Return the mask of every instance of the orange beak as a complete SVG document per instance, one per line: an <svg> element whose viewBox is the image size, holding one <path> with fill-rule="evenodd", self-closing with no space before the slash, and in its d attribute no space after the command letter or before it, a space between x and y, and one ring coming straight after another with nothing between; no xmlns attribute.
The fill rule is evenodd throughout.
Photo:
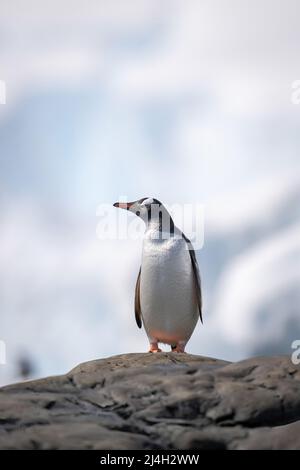
<svg viewBox="0 0 300 470"><path fill-rule="evenodd" d="M133 202L124 203L120 202L117 202L112 205L115 207L124 209L129 210L131 206L135 203L135 201Z"/></svg>

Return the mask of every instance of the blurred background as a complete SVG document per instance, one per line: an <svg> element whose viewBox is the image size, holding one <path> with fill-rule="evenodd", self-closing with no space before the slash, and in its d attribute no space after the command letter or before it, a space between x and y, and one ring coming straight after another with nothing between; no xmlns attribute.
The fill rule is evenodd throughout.
<svg viewBox="0 0 300 470"><path fill-rule="evenodd" d="M298 0L59 0L1 0L0 19L0 79L6 82L6 105L0 105L0 338L6 343L7 365L0 365L0 383L65 372L80 362L126 352L145 352L148 347L145 333L136 327L133 310L134 288L141 258L141 240L100 240L97 236L97 207L102 203L113 203L123 194L130 200L152 195L167 204L202 203L205 207L205 243L197 253L202 276L204 303L204 326L199 324L187 348L188 352L236 361L257 354L291 354L291 342L300 338L300 157L300 105L291 104L292 83L300 77L300 6Z"/></svg>

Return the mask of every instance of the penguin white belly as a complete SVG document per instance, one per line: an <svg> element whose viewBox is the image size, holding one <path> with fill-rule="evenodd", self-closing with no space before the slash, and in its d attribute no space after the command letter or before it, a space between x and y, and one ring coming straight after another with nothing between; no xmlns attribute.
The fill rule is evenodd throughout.
<svg viewBox="0 0 300 470"><path fill-rule="evenodd" d="M174 345L181 341L187 342L195 327L199 317L192 264L185 240L181 238L171 238L167 240L150 240L144 239L141 275L140 296L142 317L144 326L149 339L168 344Z"/></svg>

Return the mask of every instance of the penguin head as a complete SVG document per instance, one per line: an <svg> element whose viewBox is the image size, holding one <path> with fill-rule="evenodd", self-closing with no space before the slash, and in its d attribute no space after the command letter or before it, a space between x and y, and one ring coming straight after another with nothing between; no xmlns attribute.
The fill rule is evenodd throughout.
<svg viewBox="0 0 300 470"><path fill-rule="evenodd" d="M154 198L150 197L146 197L136 201L124 203L120 202L113 203L114 207L116 207L128 210L136 215L142 219L146 224L152 221L159 221L166 216L169 220L170 216L167 210L160 201Z"/></svg>

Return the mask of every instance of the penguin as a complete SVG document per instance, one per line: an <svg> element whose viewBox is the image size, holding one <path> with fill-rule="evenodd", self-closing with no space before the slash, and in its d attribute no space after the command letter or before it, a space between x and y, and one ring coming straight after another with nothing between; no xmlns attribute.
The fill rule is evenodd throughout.
<svg viewBox="0 0 300 470"><path fill-rule="evenodd" d="M146 228L143 239L142 259L135 289L135 319L139 329L143 325L149 340L150 345L149 352L154 353L160 352L159 343L170 345L173 352L184 353L186 345L192 334L199 318L202 323L202 298L200 274L195 252L191 242L180 229L176 227L171 216L163 204L155 198L147 197L131 202L114 202L114 207L127 210L139 217L145 222Z"/></svg>

